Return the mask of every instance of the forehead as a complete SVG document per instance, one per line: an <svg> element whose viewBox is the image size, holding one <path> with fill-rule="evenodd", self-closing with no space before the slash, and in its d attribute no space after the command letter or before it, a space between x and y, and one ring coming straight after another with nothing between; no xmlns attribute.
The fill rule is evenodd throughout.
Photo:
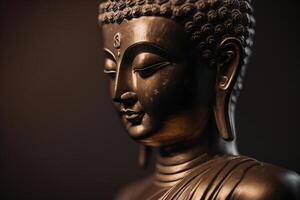
<svg viewBox="0 0 300 200"><path fill-rule="evenodd" d="M133 19L128 21L126 20L119 24L116 23L112 24L107 24L103 25L104 47L108 49L115 54L117 50L114 46L117 34L119 35L120 43L120 47L121 55L129 47L136 44L145 42L148 43L152 43L166 50L175 55L180 54L187 42L187 38L182 26L174 21L166 18L160 17L139 17L141 18Z"/></svg>

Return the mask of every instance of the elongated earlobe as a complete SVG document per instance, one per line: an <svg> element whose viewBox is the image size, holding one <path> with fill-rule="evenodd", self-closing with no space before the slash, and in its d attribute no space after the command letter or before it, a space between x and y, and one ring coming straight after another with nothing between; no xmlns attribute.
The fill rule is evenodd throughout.
<svg viewBox="0 0 300 200"><path fill-rule="evenodd" d="M242 48L241 44L239 40L234 38L229 38L224 40L221 44L218 49L218 59L216 76L215 93L215 99L214 112L216 124L220 135L223 139L229 141L233 140L235 136L234 117L234 105L231 101L231 96L232 90L235 84L241 68L242 66L241 57L242 59Z"/></svg>

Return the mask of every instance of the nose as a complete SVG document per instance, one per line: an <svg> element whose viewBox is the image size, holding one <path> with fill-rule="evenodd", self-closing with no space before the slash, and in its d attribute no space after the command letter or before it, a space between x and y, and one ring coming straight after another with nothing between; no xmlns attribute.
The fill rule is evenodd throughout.
<svg viewBox="0 0 300 200"><path fill-rule="evenodd" d="M116 103L120 104L122 109L123 107L124 109L134 106L134 105L138 100L137 96L135 92L127 92L123 93L120 97L121 98L115 98L112 100Z"/></svg>
<svg viewBox="0 0 300 200"><path fill-rule="evenodd" d="M113 100L115 103L119 103L123 104L124 107L127 107L132 105L137 102L137 97L136 93L132 90L132 75L128 69L124 68L122 70L121 66L117 72L115 81L114 86L113 96Z"/></svg>
<svg viewBox="0 0 300 200"><path fill-rule="evenodd" d="M122 94L120 98L120 102L124 105L125 109L127 107L129 107L133 105L137 102L137 96L135 92L127 92L123 94Z"/></svg>

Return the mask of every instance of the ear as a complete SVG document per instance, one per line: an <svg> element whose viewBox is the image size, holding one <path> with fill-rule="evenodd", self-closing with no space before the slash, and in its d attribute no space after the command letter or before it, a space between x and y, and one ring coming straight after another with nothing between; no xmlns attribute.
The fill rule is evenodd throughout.
<svg viewBox="0 0 300 200"><path fill-rule="evenodd" d="M234 119L233 118L234 111L233 104L230 102L232 90L235 84L242 66L243 50L241 43L238 39L234 38L227 38L223 40L217 49L218 58L217 65L216 77L215 92L215 98L214 113L217 127L221 136L224 140L233 140L235 135Z"/></svg>

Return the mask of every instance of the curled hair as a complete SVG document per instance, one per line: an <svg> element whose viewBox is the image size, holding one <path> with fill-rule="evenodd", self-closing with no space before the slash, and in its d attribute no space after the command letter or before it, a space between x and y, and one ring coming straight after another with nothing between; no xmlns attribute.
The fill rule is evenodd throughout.
<svg viewBox="0 0 300 200"><path fill-rule="evenodd" d="M232 97L233 102L236 101L239 91L242 87L242 78L244 74L246 65L251 52L250 49L252 45L252 38L254 34L254 28L255 20L253 16L253 9L251 5L251 0L108 0L107 2L100 4L99 9L100 9L99 22L104 24L115 23L122 23L122 21L145 16L162 16L174 20L183 25L185 31L189 36L193 45L199 50L204 62L211 66L215 65L216 61L214 60L217 46L225 39L231 37L239 39L244 48L243 66L239 77L235 85Z"/></svg>

